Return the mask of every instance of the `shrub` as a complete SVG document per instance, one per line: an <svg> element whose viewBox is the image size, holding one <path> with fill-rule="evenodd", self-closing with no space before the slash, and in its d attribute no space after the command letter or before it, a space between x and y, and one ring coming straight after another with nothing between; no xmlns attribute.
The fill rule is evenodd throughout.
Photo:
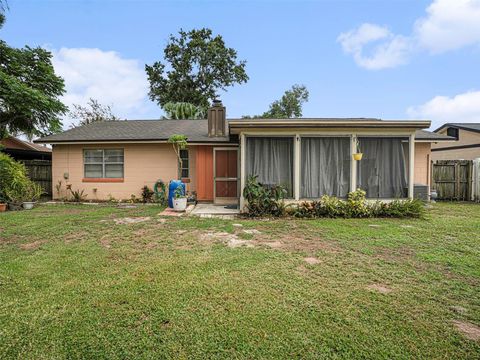
<svg viewBox="0 0 480 360"><path fill-rule="evenodd" d="M251 176L247 179L243 194L244 197L247 202L246 206L248 211L248 215L253 217L266 216L281 216L286 214L286 207L283 200L287 192L285 188L279 185L273 186L264 186L257 181L258 176Z"/></svg>
<svg viewBox="0 0 480 360"><path fill-rule="evenodd" d="M372 205L373 211L374 216L379 217L384 217L407 218L407 217L414 218L423 218L425 214L425 209L424 205L422 201L418 199L414 199L412 200L394 200L388 203L384 203L378 202Z"/></svg>
<svg viewBox="0 0 480 360"><path fill-rule="evenodd" d="M149 187L145 185L142 189L142 193L141 194L143 203L148 203L152 202L154 191L149 188Z"/></svg>
<svg viewBox="0 0 480 360"><path fill-rule="evenodd" d="M72 190L70 187L69 191L70 190L72 197L71 201L79 203L85 201L87 194L84 193L84 190Z"/></svg>
<svg viewBox="0 0 480 360"><path fill-rule="evenodd" d="M35 183L28 178L26 169L24 164L16 161L7 154L0 153L0 200L6 201L17 205L27 201L37 201L43 193L42 187Z"/></svg>

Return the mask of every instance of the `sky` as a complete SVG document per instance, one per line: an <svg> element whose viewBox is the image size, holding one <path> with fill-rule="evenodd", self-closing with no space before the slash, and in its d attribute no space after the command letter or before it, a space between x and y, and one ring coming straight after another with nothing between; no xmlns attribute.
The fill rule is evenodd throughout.
<svg viewBox="0 0 480 360"><path fill-rule="evenodd" d="M90 97L112 107L115 114L126 119L159 119L163 112L148 96L148 83L144 66L162 58L169 35L195 28L208 27L216 34L222 35L227 45L237 50L239 60L247 60L246 70L250 79L246 84L236 85L219 94L230 118L261 113L294 84L304 84L310 92L310 99L304 106L303 117L372 117L386 119L431 119L433 129L446 122L480 122L480 0L339 0L297 1L289 0L238 1L84 0L8 0L7 22L0 31L0 38L12 46L41 46L51 50L56 73L64 78L67 92L62 100L67 104L85 104ZM71 120L65 118L64 127L68 128Z"/></svg>

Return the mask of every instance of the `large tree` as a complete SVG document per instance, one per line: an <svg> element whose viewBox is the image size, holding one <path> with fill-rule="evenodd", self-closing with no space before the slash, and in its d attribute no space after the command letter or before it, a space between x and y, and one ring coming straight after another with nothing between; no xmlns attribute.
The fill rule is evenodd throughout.
<svg viewBox="0 0 480 360"><path fill-rule="evenodd" d="M66 113L67 108L59 99L65 92L63 79L55 75L54 69L51 60L51 53L41 48L32 48L27 46L19 49L8 46L4 41L0 40L0 138L10 133L24 133L28 135L39 135L61 131L61 123L60 116ZM4 18L4 16L0 21L0 28ZM0 13L5 14L0 6Z"/></svg>
<svg viewBox="0 0 480 360"><path fill-rule="evenodd" d="M206 119L206 111L204 108L188 103L182 102L178 102L174 103L170 102L165 104L163 108L165 112L165 119L176 119L174 120L182 119Z"/></svg>
<svg viewBox="0 0 480 360"><path fill-rule="evenodd" d="M308 101L309 97L309 93L305 85L293 85L291 89L286 91L285 92L281 99L274 101L270 106L269 110L262 115L263 118L297 118L302 117L303 104Z"/></svg>
<svg viewBox="0 0 480 360"><path fill-rule="evenodd" d="M89 124L94 122L105 121L113 121L120 120L117 116L113 114L111 107L108 105L104 105L100 104L96 99L90 98L86 106L79 105L77 104L73 104L73 110L71 110L69 114L72 119L78 120L78 124L72 124L72 127L80 126Z"/></svg>
<svg viewBox="0 0 480 360"><path fill-rule="evenodd" d="M246 61L237 61L237 51L226 46L221 35L213 36L211 29L203 28L198 30L194 29L188 32L180 30L178 36L170 35L169 41L164 50L164 61L159 61L145 67L150 84L150 90L149 95L152 101L156 102L163 108L168 102L185 102L205 108L209 106L210 102L216 98L217 92L237 83L243 83L247 81L248 77L245 71Z"/></svg>

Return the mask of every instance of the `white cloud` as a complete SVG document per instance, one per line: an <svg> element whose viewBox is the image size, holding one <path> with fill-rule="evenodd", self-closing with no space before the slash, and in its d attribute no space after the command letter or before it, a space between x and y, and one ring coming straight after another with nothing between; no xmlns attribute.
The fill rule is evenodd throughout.
<svg viewBox="0 0 480 360"><path fill-rule="evenodd" d="M406 62L408 57L410 48L409 39L399 35L393 35L387 28L372 24L364 23L359 28L340 35L337 40L340 42L344 51L353 55L355 62L362 67L373 70L394 67L402 64ZM378 44L374 47L369 55L365 55L365 46L375 42Z"/></svg>
<svg viewBox="0 0 480 360"><path fill-rule="evenodd" d="M414 35L417 39L420 46L428 50L432 53L439 53L460 48L468 45L480 44L480 0L435 0L426 10L427 16L417 21L415 25Z"/></svg>
<svg viewBox="0 0 480 360"><path fill-rule="evenodd" d="M480 0L434 0L426 9L426 16L417 20L410 35L406 36L391 33L386 27L366 23L351 31L340 34L337 40L341 43L343 50L347 53L353 55L355 61L358 65L367 69L381 69L394 67L406 63L415 50L426 50L433 54L449 51L472 45L480 44ZM365 47L374 43L376 43L370 55L365 55Z"/></svg>
<svg viewBox="0 0 480 360"><path fill-rule="evenodd" d="M94 48L62 48L58 50L53 50L53 63L56 73L65 79L66 93L62 99L67 106L74 104L86 104L89 98L94 98L104 105L111 105L114 113L122 118L126 118L143 113L147 104L148 82L142 64L136 60L123 58L115 51L104 51ZM65 129L71 123L71 119L65 119L64 124Z"/></svg>
<svg viewBox="0 0 480 360"><path fill-rule="evenodd" d="M407 114L413 118L422 118L432 120L432 128L436 128L447 122L480 122L480 91L471 91L451 97L445 96L436 96L422 105L410 107L407 110Z"/></svg>

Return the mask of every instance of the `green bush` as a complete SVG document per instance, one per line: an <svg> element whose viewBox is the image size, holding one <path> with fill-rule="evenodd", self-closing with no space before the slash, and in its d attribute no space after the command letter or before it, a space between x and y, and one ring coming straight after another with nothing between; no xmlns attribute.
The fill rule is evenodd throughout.
<svg viewBox="0 0 480 360"><path fill-rule="evenodd" d="M0 152L0 201L5 201L10 203L19 204L26 201L35 201L39 199L43 192L42 188L28 178L26 169L24 164L16 161L8 155Z"/></svg>
<svg viewBox="0 0 480 360"><path fill-rule="evenodd" d="M247 180L246 185L243 191L243 196L247 202L246 206L248 211L248 215L252 217L269 216L282 216L286 214L286 207L283 200L287 192L285 188L279 185L270 187L265 186L259 183L256 176L250 176Z"/></svg>
<svg viewBox="0 0 480 360"><path fill-rule="evenodd" d="M146 184L142 189L142 194L141 192L142 198L142 202L144 203L148 203L152 202L154 193L154 191L150 189Z"/></svg>

